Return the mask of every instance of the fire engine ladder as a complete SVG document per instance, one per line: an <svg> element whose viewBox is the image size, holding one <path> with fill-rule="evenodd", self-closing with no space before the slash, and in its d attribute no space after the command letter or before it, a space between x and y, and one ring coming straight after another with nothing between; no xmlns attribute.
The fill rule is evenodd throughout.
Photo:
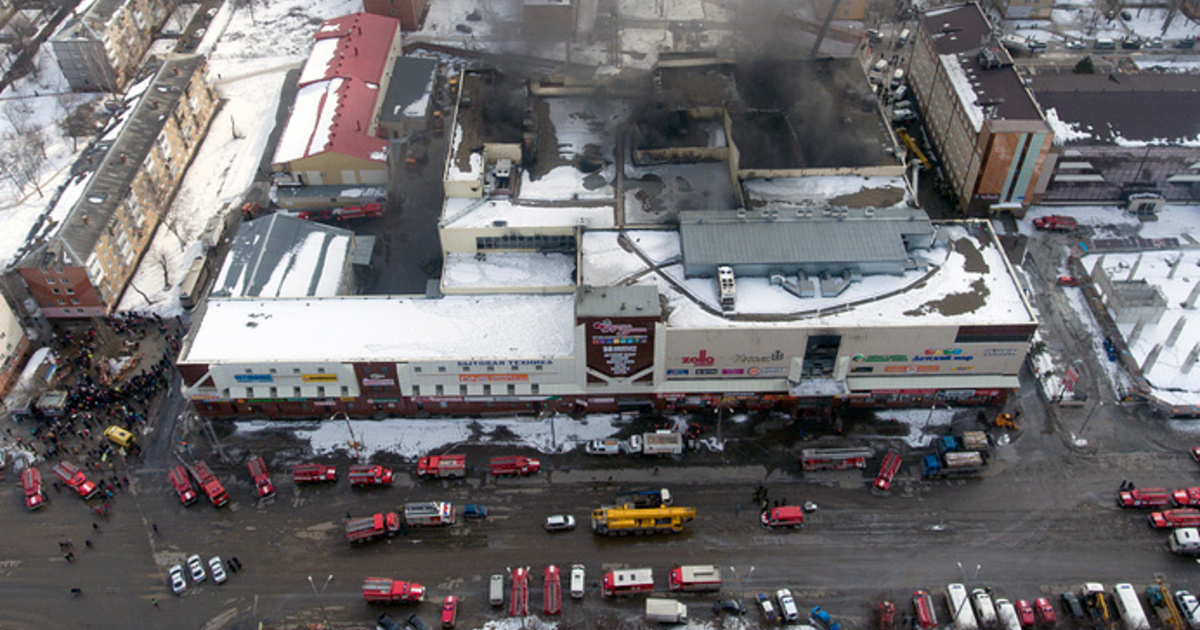
<svg viewBox="0 0 1200 630"><path fill-rule="evenodd" d="M528 593L529 567L514 569L511 576L513 576L509 612L510 617L523 617L528 616Z"/></svg>
<svg viewBox="0 0 1200 630"><path fill-rule="evenodd" d="M1183 630L1184 623L1182 614L1171 595L1170 590L1167 585L1163 574L1155 574L1155 584L1150 588L1158 590L1163 602L1162 606L1162 610L1158 611L1161 620L1167 630Z"/></svg>

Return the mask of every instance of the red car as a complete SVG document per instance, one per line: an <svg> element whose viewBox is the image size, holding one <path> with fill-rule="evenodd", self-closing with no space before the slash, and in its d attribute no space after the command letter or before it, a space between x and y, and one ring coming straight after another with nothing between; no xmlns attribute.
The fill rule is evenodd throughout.
<svg viewBox="0 0 1200 630"><path fill-rule="evenodd" d="M1078 286L1080 282L1078 278L1074 276L1068 275L1063 275L1058 277L1057 281L1060 286Z"/></svg>
<svg viewBox="0 0 1200 630"><path fill-rule="evenodd" d="M1015 603L1015 608L1021 627L1025 629L1029 629L1034 627L1036 622L1034 609L1027 600L1017 600Z"/></svg>
<svg viewBox="0 0 1200 630"><path fill-rule="evenodd" d="M441 615L441 622L442 628L449 629L455 627L457 612L457 598L451 595L444 598Z"/></svg>
<svg viewBox="0 0 1200 630"><path fill-rule="evenodd" d="M1046 628L1054 628L1057 624L1056 612L1053 607L1046 598L1037 598L1034 603L1035 613L1039 622Z"/></svg>

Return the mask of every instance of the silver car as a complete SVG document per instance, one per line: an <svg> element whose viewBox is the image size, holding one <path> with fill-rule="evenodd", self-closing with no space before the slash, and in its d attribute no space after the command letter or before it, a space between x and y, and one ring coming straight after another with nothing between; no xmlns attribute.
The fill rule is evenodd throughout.
<svg viewBox="0 0 1200 630"><path fill-rule="evenodd" d="M221 584L227 580L227 576L221 558L218 556L213 556L208 562L209 569L216 584Z"/></svg>
<svg viewBox="0 0 1200 630"><path fill-rule="evenodd" d="M169 570L169 579L172 590L175 595L180 595L187 589L187 583L184 575L184 571L182 565L174 565Z"/></svg>
<svg viewBox="0 0 1200 630"><path fill-rule="evenodd" d="M191 575L194 582L199 583L204 581L207 576L201 559L199 555L192 555L187 560L187 564Z"/></svg>
<svg viewBox="0 0 1200 630"><path fill-rule="evenodd" d="M799 619L800 614L794 598L789 589L779 589L776 593L780 608L780 612L784 622L791 622Z"/></svg>

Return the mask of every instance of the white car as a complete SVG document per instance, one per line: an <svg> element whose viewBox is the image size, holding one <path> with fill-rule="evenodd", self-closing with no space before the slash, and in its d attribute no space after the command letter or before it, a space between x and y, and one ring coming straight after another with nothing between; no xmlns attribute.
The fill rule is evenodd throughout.
<svg viewBox="0 0 1200 630"><path fill-rule="evenodd" d="M1068 39L1065 44L1065 47L1069 50L1082 50L1087 48L1087 44L1081 40Z"/></svg>
<svg viewBox="0 0 1200 630"><path fill-rule="evenodd" d="M1179 609L1185 621L1192 630L1200 629L1200 603L1194 595L1187 591L1182 590L1176 592L1174 596Z"/></svg>
<svg viewBox="0 0 1200 630"><path fill-rule="evenodd" d="M187 589L187 584L184 575L183 567L180 565L174 565L169 570L169 579L173 593L176 595L180 595Z"/></svg>
<svg viewBox="0 0 1200 630"><path fill-rule="evenodd" d="M573 564L570 575L570 593L572 598L581 598L584 596L585 584L585 566L581 564Z"/></svg>
<svg viewBox="0 0 1200 630"><path fill-rule="evenodd" d="M215 583L220 584L227 580L227 576L221 558L218 556L214 556L208 561L209 569Z"/></svg>
<svg viewBox="0 0 1200 630"><path fill-rule="evenodd" d="M545 528L547 532L569 531L574 529L576 525L573 515L552 515L546 519Z"/></svg>
<svg viewBox="0 0 1200 630"><path fill-rule="evenodd" d="M187 560L187 564L192 577L193 581L197 583L203 582L206 578L206 573L201 559L199 555L192 555Z"/></svg>
<svg viewBox="0 0 1200 630"><path fill-rule="evenodd" d="M789 589L784 588L777 591L776 596L779 602L780 610L784 622L790 622L798 620L800 616L799 610Z"/></svg>

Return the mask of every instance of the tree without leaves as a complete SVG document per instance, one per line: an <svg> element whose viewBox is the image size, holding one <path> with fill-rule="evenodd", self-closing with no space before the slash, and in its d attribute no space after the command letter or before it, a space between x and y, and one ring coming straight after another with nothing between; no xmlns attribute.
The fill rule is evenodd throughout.
<svg viewBox="0 0 1200 630"><path fill-rule="evenodd" d="M98 122L95 110L90 103L85 103L78 106L67 115L58 121L58 125L63 134L71 138L73 145L72 152L77 151L78 138L92 135L97 130Z"/></svg>

